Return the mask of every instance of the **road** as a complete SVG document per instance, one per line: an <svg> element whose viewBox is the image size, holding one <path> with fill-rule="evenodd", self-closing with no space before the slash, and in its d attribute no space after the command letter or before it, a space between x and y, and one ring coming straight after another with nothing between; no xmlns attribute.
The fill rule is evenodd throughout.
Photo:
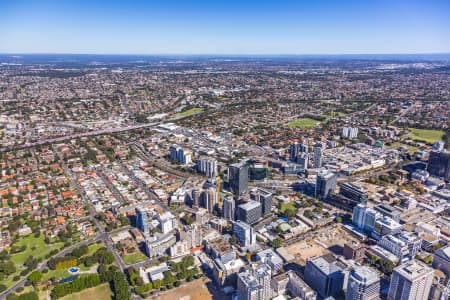
<svg viewBox="0 0 450 300"><path fill-rule="evenodd" d="M170 210L166 203L165 203L158 198L157 195L152 192L150 188L146 186L144 182L139 178L135 176L134 172L133 172L126 167L122 162L118 161L120 165L122 172L123 172L129 177L130 177L134 184L138 185L146 194L149 198L157 202L165 211L169 211Z"/></svg>
<svg viewBox="0 0 450 300"><path fill-rule="evenodd" d="M60 142L77 138L84 137L100 135L104 134L108 134L126 131L143 128L152 127L157 126L165 122L156 122L154 123L148 123L144 124L132 125L121 127L114 127L103 129L91 131L69 135L37 141L38 142L27 143L11 147L1 148L0 152L6 152L19 149L30 148L36 146L52 143Z"/></svg>

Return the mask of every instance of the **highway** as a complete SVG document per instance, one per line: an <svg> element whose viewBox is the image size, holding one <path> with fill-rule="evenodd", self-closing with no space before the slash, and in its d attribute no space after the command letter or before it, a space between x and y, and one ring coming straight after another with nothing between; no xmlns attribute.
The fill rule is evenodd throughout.
<svg viewBox="0 0 450 300"><path fill-rule="evenodd" d="M108 134L126 131L143 128L152 127L157 126L165 122L157 122L153 123L148 123L144 124L132 125L121 127L113 127L97 130L79 133L53 138L42 140L36 142L28 143L11 147L1 148L0 152L6 152L14 150L23 149L46 144L60 142L77 138L84 137L100 135L104 134Z"/></svg>

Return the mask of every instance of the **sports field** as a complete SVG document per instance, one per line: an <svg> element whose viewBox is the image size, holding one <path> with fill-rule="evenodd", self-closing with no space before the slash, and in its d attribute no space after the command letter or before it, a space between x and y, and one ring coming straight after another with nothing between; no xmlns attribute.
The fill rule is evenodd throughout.
<svg viewBox="0 0 450 300"><path fill-rule="evenodd" d="M439 130L421 129L413 128L409 128L411 139L419 141L423 141L430 144L434 143L436 141L442 140L443 134L444 136L444 131Z"/></svg>

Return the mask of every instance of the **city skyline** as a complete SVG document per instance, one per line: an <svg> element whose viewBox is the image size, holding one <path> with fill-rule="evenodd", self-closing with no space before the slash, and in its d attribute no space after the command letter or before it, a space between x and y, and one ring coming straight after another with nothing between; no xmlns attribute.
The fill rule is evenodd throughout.
<svg viewBox="0 0 450 300"><path fill-rule="evenodd" d="M0 2L0 53L60 53L83 54L188 54L237 55L358 54L405 54L450 53L450 39L444 29L450 27L450 4L446 1L383 1L371 2L326 0L310 3L291 1L248 1L244 3L233 1L209 3L205 1L161 1L124 3L117 1L76 1L44 1L34 2L24 1Z"/></svg>

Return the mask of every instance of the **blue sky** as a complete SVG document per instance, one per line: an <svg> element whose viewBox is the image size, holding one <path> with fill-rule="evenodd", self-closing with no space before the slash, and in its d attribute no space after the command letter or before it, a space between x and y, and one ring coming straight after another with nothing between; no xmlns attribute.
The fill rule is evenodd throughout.
<svg viewBox="0 0 450 300"><path fill-rule="evenodd" d="M200 1L192 0L105 1L85 0L26 1L18 0L0 0L0 53L87 53L110 54L360 54L383 53L450 53L450 0L358 0L353 1L339 0L275 0L271 1L219 0Z"/></svg>

